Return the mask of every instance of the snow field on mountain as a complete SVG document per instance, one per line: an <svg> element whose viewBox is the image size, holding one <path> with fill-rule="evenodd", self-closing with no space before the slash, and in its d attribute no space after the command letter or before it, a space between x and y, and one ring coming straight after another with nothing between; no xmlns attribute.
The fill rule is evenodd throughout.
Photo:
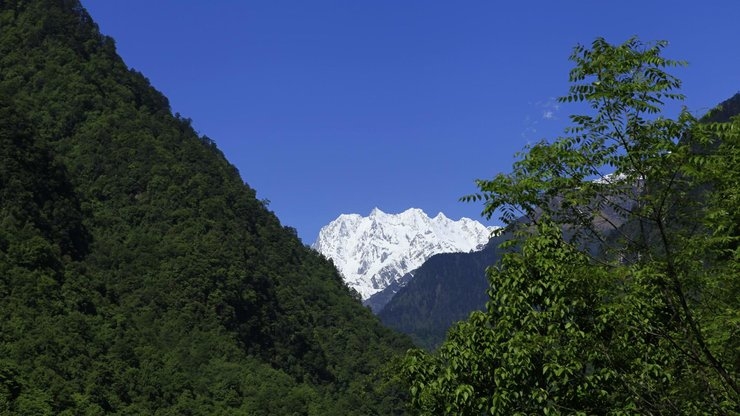
<svg viewBox="0 0 740 416"><path fill-rule="evenodd" d="M343 214L329 224L322 228L316 241L312 247L332 260L343 276L347 284L359 292L364 300L383 289L406 274L421 266L428 258L437 253L467 252L481 249L488 242L492 229L470 218L462 218L456 221L448 218L441 212L431 219L421 209L411 208L399 214L388 214L375 207L367 217L356 214Z"/></svg>

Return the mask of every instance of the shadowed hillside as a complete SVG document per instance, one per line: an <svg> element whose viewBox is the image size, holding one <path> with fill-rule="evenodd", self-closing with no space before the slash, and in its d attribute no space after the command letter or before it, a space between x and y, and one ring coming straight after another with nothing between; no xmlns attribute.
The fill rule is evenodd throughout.
<svg viewBox="0 0 740 416"><path fill-rule="evenodd" d="M488 285L485 271L487 267L493 265L500 259L502 251L498 246L508 238L504 235L492 238L483 250L470 253L447 253L434 255L415 271L414 278L404 287L400 289L378 315L384 324L401 332L409 334L418 346L428 349L436 348L444 339L447 331L454 323L467 318L471 311L485 309Z"/></svg>

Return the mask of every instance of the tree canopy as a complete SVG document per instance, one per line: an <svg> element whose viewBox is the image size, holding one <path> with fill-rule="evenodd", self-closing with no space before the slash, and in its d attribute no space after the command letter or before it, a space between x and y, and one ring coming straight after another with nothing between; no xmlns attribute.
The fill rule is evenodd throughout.
<svg viewBox="0 0 740 416"><path fill-rule="evenodd" d="M414 408L419 414L740 414L740 280L738 274L740 223L738 160L740 154L740 119L699 120L684 108L675 119L662 114L666 100L681 100L680 80L668 71L685 63L662 57L666 42L644 43L635 38L617 45L600 38L588 46L578 45L572 53L571 89L560 101L586 104L589 113L570 116L572 123L565 136L531 145L522 152L511 173L477 181L480 192L463 199L484 202L484 216L500 215L517 237L506 244L514 249L488 270L490 289L486 312L476 312L450 332L444 344L434 354L416 350L408 353L404 368Z"/></svg>

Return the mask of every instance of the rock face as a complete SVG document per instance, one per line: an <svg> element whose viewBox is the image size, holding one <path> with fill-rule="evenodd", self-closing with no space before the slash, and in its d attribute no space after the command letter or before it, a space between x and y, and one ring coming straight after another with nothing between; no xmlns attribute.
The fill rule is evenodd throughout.
<svg viewBox="0 0 740 416"><path fill-rule="evenodd" d="M332 260L344 277L346 283L353 288L366 300L374 294L399 281L403 276L419 267L434 254L444 253L479 251L488 241L492 230L479 222L466 218L454 221L439 213L433 219L426 215L421 209L411 208L399 214L387 214L376 208L366 217L356 214L342 214L338 218L322 228L316 241L312 247Z"/></svg>

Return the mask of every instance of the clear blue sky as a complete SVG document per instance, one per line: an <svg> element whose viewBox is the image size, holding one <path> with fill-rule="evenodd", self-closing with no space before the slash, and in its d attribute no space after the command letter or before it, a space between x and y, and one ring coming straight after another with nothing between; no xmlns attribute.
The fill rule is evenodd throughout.
<svg viewBox="0 0 740 416"><path fill-rule="evenodd" d="M128 65L144 73L156 88L168 96L173 110L193 120L194 128L213 139L262 199L266 198L283 223L296 228L304 243L312 244L320 228L342 213L368 214L374 206L393 213L417 206L432 216L441 211L453 219L463 216L479 219L480 205L457 202L459 197L475 191L474 180L510 170L516 152L529 142L559 135L567 124L568 106L555 106L554 98L567 92L571 47L601 36L616 44L635 34L644 40L668 39L667 57L689 60L690 67L674 71L683 81L688 109L700 113L740 90L740 1L711 1L506 1L361 0L309 1L82 0L103 33L115 38L118 51Z"/></svg>

